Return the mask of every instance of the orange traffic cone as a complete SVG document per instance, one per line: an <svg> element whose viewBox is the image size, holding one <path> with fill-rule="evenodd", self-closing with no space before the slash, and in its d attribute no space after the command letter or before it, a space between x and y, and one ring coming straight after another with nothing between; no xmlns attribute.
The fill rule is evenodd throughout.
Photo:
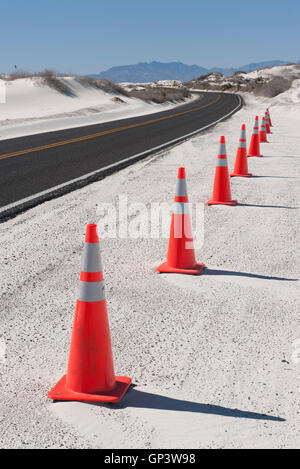
<svg viewBox="0 0 300 469"><path fill-rule="evenodd" d="M174 209L172 216L170 235L167 257L167 261L160 265L156 270L161 273L172 273L195 274L200 274L205 267L205 264L201 263L196 263L194 249L193 239L190 216L188 208L188 200L186 183L185 168L182 167L178 169L177 185L174 203Z"/></svg>
<svg viewBox="0 0 300 469"><path fill-rule="evenodd" d="M252 174L248 172L247 152L246 137L246 128L245 124L242 124L240 140L239 138L239 144L237 152L235 164L233 173L230 174L231 177L250 177L253 175Z"/></svg>
<svg viewBox="0 0 300 469"><path fill-rule="evenodd" d="M270 126L269 121L269 119L267 111L265 113L265 122L266 130L266 134L271 134Z"/></svg>
<svg viewBox="0 0 300 469"><path fill-rule="evenodd" d="M262 117L262 120L259 132L259 142L262 143L268 143L266 135L265 119L266 118Z"/></svg>
<svg viewBox="0 0 300 469"><path fill-rule="evenodd" d="M255 117L255 122L251 139L250 146L248 152L248 157L261 157L264 156L260 154L260 150L259 133L259 127L258 116Z"/></svg>
<svg viewBox="0 0 300 469"><path fill-rule="evenodd" d="M270 114L268 107L266 110L268 113L270 127L273 127Z"/></svg>
<svg viewBox="0 0 300 469"><path fill-rule="evenodd" d="M74 322L69 357L68 371L52 389L48 394L49 398L56 400L71 401L116 402L120 401L130 386L131 378L123 376L115 376L113 362L108 317L105 298L104 285L97 230L97 225L90 223L87 227L80 280L79 294L76 306Z"/></svg>
<svg viewBox="0 0 300 469"><path fill-rule="evenodd" d="M220 147L218 156L214 182L213 193L212 199L206 202L207 205L221 205L219 204L228 205L236 205L237 200L232 200L231 197L230 180L228 171L226 151L225 138L224 136L220 136Z"/></svg>

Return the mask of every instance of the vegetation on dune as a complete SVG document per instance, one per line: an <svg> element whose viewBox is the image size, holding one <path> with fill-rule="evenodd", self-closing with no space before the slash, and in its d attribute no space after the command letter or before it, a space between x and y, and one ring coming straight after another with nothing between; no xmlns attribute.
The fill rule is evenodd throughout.
<svg viewBox="0 0 300 469"><path fill-rule="evenodd" d="M250 76L244 72L240 71L226 77L219 73L211 73L204 75L183 84L190 90L194 89L222 91L237 92L249 92L259 96L271 98L276 96L288 90L292 86L293 81L300 78L300 66L296 64L290 64L293 68L287 76L281 76L279 70L278 75L274 74L263 76ZM273 67L265 67L263 70L271 69Z"/></svg>
<svg viewBox="0 0 300 469"><path fill-rule="evenodd" d="M76 76L75 78L78 82L84 86L88 86L96 88L108 93L113 93L118 94L129 97L129 93L121 86L109 80L105 79L95 79L91 77L85 76Z"/></svg>
<svg viewBox="0 0 300 469"><path fill-rule="evenodd" d="M127 90L122 86L104 78L98 79L86 76L75 75L74 79L83 86L92 87L108 93L120 95L127 97L137 98L147 102L161 103L170 102L181 101L190 96L190 93L188 89L184 87L174 88L146 85L142 87L134 86L134 84L130 90ZM59 74L54 71L46 68L44 71L37 73L33 73L19 70L9 75L0 75L1 78L7 81L13 81L26 78L40 78L44 84L67 96L72 97L77 96L74 92L66 79L65 79L68 75Z"/></svg>
<svg viewBox="0 0 300 469"><path fill-rule="evenodd" d="M182 88L153 87L148 86L141 90L137 89L133 89L130 93L130 96L141 99L145 101L161 104L166 102L170 102L181 101L190 96L191 95L188 89L184 87Z"/></svg>

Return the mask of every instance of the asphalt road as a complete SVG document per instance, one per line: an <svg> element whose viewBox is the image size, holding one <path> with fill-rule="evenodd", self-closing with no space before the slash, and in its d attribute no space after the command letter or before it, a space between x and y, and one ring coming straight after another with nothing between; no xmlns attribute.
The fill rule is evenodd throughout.
<svg viewBox="0 0 300 469"><path fill-rule="evenodd" d="M108 174L178 141L188 138L188 134L196 132L238 110L242 105L242 100L238 95L218 93L201 93L200 97L192 102L167 111L105 123L0 141L0 218L5 219L44 201L60 195L95 180L99 180Z"/></svg>

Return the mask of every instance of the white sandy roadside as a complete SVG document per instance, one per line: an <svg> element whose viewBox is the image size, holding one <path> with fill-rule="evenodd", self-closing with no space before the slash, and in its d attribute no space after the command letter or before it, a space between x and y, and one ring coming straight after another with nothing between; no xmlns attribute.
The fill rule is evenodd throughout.
<svg viewBox="0 0 300 469"><path fill-rule="evenodd" d="M246 122L249 140L255 114L264 112L265 102L251 99L243 109L225 122L159 156L152 157L94 184L55 200L50 201L0 225L1 281L1 317L0 334L6 345L6 357L0 365L0 405L2 432L1 447L188 448L243 448L247 447L282 448L299 447L299 364L292 360L293 345L299 338L299 242L299 172L300 142L298 136L300 121L298 108L277 105L270 108L274 125L269 144L262 145L265 158L249 158L249 169L256 177L251 179L235 178L232 182L232 194L242 204L235 207L205 207L205 243L196 256L209 267L206 273L198 277L157 274L154 268L166 258L167 240L104 239L101 243L116 374L128 374L136 385L116 407L106 407L81 403L53 403L46 398L47 392L66 371L69 345L85 227L86 223L98 221L97 206L102 202L117 202L118 194L127 194L130 202L157 202L173 200L178 166L186 166L190 201L200 203L210 197L220 134L226 136L229 165L233 167L241 123Z"/></svg>
<svg viewBox="0 0 300 469"><path fill-rule="evenodd" d="M79 83L76 79L68 77L63 79L73 94L69 96L61 93L43 83L40 78L27 78L6 82L0 79L0 85L5 85L5 103L0 102L0 140L78 127L96 124L164 111L181 105L200 97L196 93L184 101L174 103L168 102L161 104L151 103L140 100L102 91L86 84ZM119 98L124 102L115 102L113 98Z"/></svg>

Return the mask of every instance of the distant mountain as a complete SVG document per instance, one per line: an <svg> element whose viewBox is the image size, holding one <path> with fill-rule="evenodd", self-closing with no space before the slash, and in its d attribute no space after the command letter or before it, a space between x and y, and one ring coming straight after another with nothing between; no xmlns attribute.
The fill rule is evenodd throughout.
<svg viewBox="0 0 300 469"><path fill-rule="evenodd" d="M97 75L91 75L95 78L106 78L115 82L146 82L162 80L174 80L187 81L194 77L207 73L207 69L196 65L186 65L180 62L163 63L154 61L150 63L140 63L132 65L120 66L113 67Z"/></svg>
<svg viewBox="0 0 300 469"><path fill-rule="evenodd" d="M269 61L247 64L237 68L216 68L209 69L196 65L186 65L180 62L175 62L165 63L154 61L149 63L145 62L131 65L117 66L111 68L98 74L89 75L94 78L106 78L117 83L124 82L130 82L134 83L141 82L149 82L161 80L174 80L187 81L205 74L213 72L219 72L226 76L230 75L238 71L242 71L249 72L253 70L280 65L287 65L288 61L275 60L273 61Z"/></svg>

